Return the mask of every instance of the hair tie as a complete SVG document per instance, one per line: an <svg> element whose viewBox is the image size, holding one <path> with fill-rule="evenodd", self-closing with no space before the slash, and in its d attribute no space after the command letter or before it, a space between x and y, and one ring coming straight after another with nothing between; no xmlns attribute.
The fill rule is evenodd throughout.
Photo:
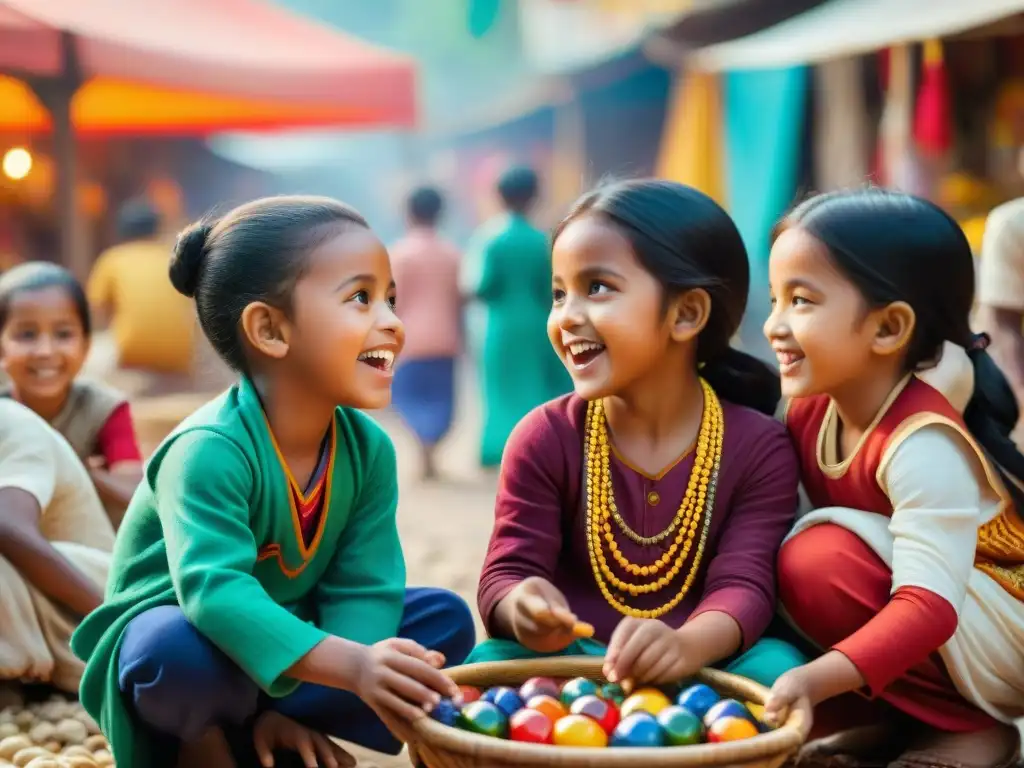
<svg viewBox="0 0 1024 768"><path fill-rule="evenodd" d="M991 342L990 336L984 332L973 334L970 342L969 351L983 351L987 349Z"/></svg>

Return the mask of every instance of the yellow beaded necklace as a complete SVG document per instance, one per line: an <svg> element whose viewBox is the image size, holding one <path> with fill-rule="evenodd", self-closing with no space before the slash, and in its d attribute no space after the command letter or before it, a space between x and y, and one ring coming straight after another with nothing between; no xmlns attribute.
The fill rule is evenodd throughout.
<svg viewBox="0 0 1024 768"><path fill-rule="evenodd" d="M622 614L642 618L657 618L669 612L683 600L691 587L701 563L710 523L720 465L724 423L721 405L714 390L701 378L704 406L693 469L679 510L668 528L653 537L643 537L631 529L620 516L615 503L609 459L610 447L603 401L593 401L588 404L585 435L586 485L586 532L589 555L596 582L606 601ZM648 610L631 607L613 595L609 587L634 596L656 592L668 586L680 572L690 553L699 527L700 535L691 567L679 592L663 606ZM676 536L668 550L655 562L649 565L638 565L630 562L620 551L612 530L612 521L630 539L643 546L656 545L676 532ZM657 576L671 561L671 565L661 577L644 584L634 584L619 579L607 562L603 541L620 567L635 576Z"/></svg>

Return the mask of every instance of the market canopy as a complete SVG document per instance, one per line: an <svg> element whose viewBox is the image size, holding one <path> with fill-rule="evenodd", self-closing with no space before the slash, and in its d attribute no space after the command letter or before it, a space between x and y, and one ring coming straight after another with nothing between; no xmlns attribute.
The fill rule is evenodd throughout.
<svg viewBox="0 0 1024 768"><path fill-rule="evenodd" d="M72 100L71 119L77 135L116 134L203 134L229 129L252 130L315 126L412 128L416 120L415 62L259 0L0 0L0 71L12 76L0 78L0 132L35 132L49 130L51 117L29 86L37 79L58 79L68 75L69 56L81 84Z"/></svg>
<svg viewBox="0 0 1024 768"><path fill-rule="evenodd" d="M687 57L688 65L708 71L775 68L864 54L898 44L950 36L1024 12L1024 0L930 0L926 3L916 0L830 0L800 15L751 35L696 50Z"/></svg>

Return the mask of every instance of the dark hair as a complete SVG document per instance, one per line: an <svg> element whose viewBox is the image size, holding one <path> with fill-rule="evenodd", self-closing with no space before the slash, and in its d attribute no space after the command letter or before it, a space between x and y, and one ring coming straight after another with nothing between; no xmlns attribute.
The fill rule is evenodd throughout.
<svg viewBox="0 0 1024 768"><path fill-rule="evenodd" d="M555 229L554 238L573 220L584 215L598 215L618 228L629 241L640 264L662 284L666 299L692 289L704 289L711 299L711 312L706 326L698 338L696 355L703 376L723 399L773 415L780 399L780 378L772 368L756 358L732 348L729 343L739 325L746 307L749 288L749 263L744 243L732 219L715 201L697 190L677 183L659 180L635 180L615 183L590 192L577 202L569 214Z"/></svg>
<svg viewBox="0 0 1024 768"><path fill-rule="evenodd" d="M407 202L407 209L409 217L413 222L425 226L434 226L440 218L444 205L443 197L438 190L432 187L420 187L413 191Z"/></svg>
<svg viewBox="0 0 1024 768"><path fill-rule="evenodd" d="M19 294L53 288L59 288L66 292L72 302L83 329L84 335L88 338L92 331L90 310L84 289L81 284L70 271L54 263L34 260L14 267L0 275L0 329L7 324L11 301Z"/></svg>
<svg viewBox="0 0 1024 768"><path fill-rule="evenodd" d="M531 168L523 166L517 166L507 170L498 178L497 189L506 207L516 213L525 213L533 203L538 193L539 183L537 175Z"/></svg>
<svg viewBox="0 0 1024 768"><path fill-rule="evenodd" d="M219 356L237 372L248 373L247 360L239 326L243 309L253 301L261 301L290 313L292 292L296 283L305 271L310 252L336 232L339 226L353 225L369 227L364 218L352 208L328 197L280 196L259 199L235 208L220 219L205 219L192 224L179 234L169 269L170 281L180 293L194 298L201 327Z"/></svg>
<svg viewBox="0 0 1024 768"><path fill-rule="evenodd" d="M160 226L160 215L151 203L144 198L136 198L125 203L120 209L117 216L117 229L119 237L126 241L150 238L158 234Z"/></svg>
<svg viewBox="0 0 1024 768"><path fill-rule="evenodd" d="M835 266L856 286L870 309L901 301L908 303L917 317L905 360L906 371L919 370L938 360L946 340L966 349L973 364L976 387L963 415L966 426L1003 472L1024 480L1024 460L1010 436L1018 420L1018 406L1007 380L972 331L969 322L975 287L974 264L970 245L956 221L936 205L911 195L877 189L828 193L811 198L794 209L777 227L775 236L797 226L825 245ZM1024 496L1012 481L1006 484L1021 510Z"/></svg>

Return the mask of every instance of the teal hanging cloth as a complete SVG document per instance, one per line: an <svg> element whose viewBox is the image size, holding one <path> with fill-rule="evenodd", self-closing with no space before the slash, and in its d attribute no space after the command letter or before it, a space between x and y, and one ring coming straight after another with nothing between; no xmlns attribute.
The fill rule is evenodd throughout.
<svg viewBox="0 0 1024 768"><path fill-rule="evenodd" d="M492 29L496 22L500 12L501 0L468 0L468 28L471 35L477 38L483 37Z"/></svg>

